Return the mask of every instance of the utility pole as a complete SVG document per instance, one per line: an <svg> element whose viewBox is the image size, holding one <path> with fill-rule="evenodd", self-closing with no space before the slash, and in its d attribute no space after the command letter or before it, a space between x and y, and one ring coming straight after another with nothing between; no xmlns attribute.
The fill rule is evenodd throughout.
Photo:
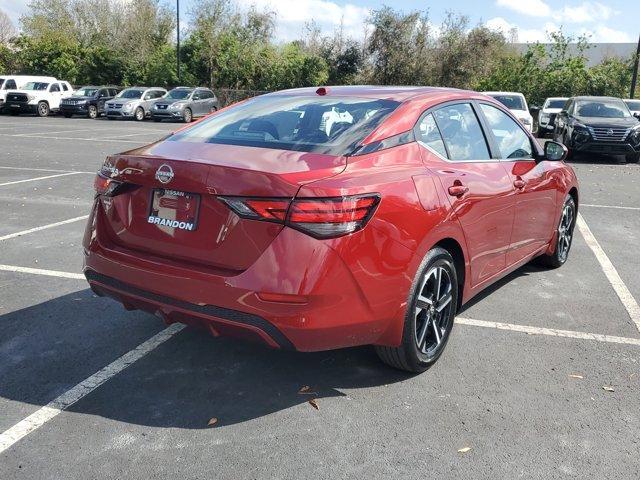
<svg viewBox="0 0 640 480"><path fill-rule="evenodd" d="M637 81L638 74L638 70L640 59L640 36L639 36L636 54L634 60L634 64L631 85L630 96L629 98L633 99L635 93Z"/></svg>
<svg viewBox="0 0 640 480"><path fill-rule="evenodd" d="M178 85L182 84L181 83L180 62L180 0L176 0L177 26L177 46L176 53L177 71Z"/></svg>

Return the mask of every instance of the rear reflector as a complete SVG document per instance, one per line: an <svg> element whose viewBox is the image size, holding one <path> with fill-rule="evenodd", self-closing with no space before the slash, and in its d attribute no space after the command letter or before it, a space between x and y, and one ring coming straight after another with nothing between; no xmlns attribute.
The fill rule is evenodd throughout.
<svg viewBox="0 0 640 480"><path fill-rule="evenodd" d="M373 213L380 200L380 196L376 194L367 194L354 196L321 198L302 198L298 199L223 197L218 197L238 215L243 218L280 223L301 231L317 238L332 238L352 233L363 228Z"/></svg>

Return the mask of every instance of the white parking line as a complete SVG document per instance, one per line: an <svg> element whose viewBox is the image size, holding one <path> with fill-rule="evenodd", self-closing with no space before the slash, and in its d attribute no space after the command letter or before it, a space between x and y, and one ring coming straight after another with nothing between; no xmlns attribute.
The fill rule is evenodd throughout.
<svg viewBox="0 0 640 480"><path fill-rule="evenodd" d="M85 276L83 274L60 271L51 270L39 269L34 268L0 264L0 271L5 271L19 273L23 273L39 275L73 279L81 280L85 280Z"/></svg>
<svg viewBox="0 0 640 480"><path fill-rule="evenodd" d="M63 173L52 175L45 176L26 179L8 182L0 183L0 186L5 186L23 183L54 178L65 176L78 174L80 172L66 172L68 173Z"/></svg>
<svg viewBox="0 0 640 480"><path fill-rule="evenodd" d="M36 137L28 137L31 138L45 139L60 140L87 141L100 143L101 142L131 143L141 144L141 141L129 140L121 140L111 139L93 138L71 137L48 136L44 135L40 135ZM4 134L0 134L1 137Z"/></svg>
<svg viewBox="0 0 640 480"><path fill-rule="evenodd" d="M35 132L31 132L15 134L2 133L0 135L4 136L19 137L26 137L46 135L50 135L54 134L61 133L71 134L79 132L104 132L104 129L88 128L83 129L70 129L54 131Z"/></svg>
<svg viewBox="0 0 640 480"><path fill-rule="evenodd" d="M534 335L540 335L598 341L599 342L640 346L640 339L634 338L613 336L600 334L573 331L531 326L479 320L466 318L457 317L454 322L457 324L488 328L524 333Z"/></svg>
<svg viewBox="0 0 640 480"><path fill-rule="evenodd" d="M615 209L632 210L640 210L640 207L619 206L607 205L585 204L581 204L580 207L601 208Z"/></svg>
<svg viewBox="0 0 640 480"><path fill-rule="evenodd" d="M4 236L0 236L0 241L6 240L28 234L51 228L83 220L88 218L88 215L81 216L62 221L57 222L49 224L10 234Z"/></svg>
<svg viewBox="0 0 640 480"><path fill-rule="evenodd" d="M30 433L34 431L80 400L110 379L137 361L174 336L185 327L181 324L173 324L152 337L94 374L84 380L19 422L0 434L0 454Z"/></svg>
<svg viewBox="0 0 640 480"><path fill-rule="evenodd" d="M612 263L591 231L581 214L578 214L576 223L585 241L596 257L602 269L614 290L620 299L631 319L635 324L640 332L640 307L625 284Z"/></svg>
<svg viewBox="0 0 640 480"><path fill-rule="evenodd" d="M73 173L91 174L93 175L97 172L81 171L68 170L54 169L49 169L37 168L23 167L1 166L0 165L0 169L14 170L25 171L33 171L50 172Z"/></svg>

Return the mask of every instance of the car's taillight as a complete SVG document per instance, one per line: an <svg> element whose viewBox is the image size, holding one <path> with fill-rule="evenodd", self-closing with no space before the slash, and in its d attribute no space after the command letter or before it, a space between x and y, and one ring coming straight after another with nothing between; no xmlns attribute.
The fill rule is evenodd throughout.
<svg viewBox="0 0 640 480"><path fill-rule="evenodd" d="M280 223L304 232L316 238L332 238L352 233L363 228L371 217L381 198L377 193L351 196L323 198L301 198L297 199L265 198L218 197L237 214L243 218Z"/></svg>
<svg viewBox="0 0 640 480"><path fill-rule="evenodd" d="M99 173L98 173L94 181L94 187L98 195L112 196L116 194L119 189L124 183L111 179Z"/></svg>

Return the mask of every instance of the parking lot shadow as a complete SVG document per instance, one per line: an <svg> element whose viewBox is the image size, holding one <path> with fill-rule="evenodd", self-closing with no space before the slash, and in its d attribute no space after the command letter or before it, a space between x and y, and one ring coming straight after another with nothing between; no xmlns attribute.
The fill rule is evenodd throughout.
<svg viewBox="0 0 640 480"><path fill-rule="evenodd" d="M226 339L215 339L203 331L187 328L137 362L130 366L73 406L68 410L134 424L155 427L206 428L211 416L219 419L219 426L229 425L268 415L314 399L321 405L322 398L344 396L342 389L366 388L402 381L411 376L382 365L370 347L356 348L317 353L307 353L273 350L259 345ZM93 297L90 291L85 290L0 316L5 332L0 340L0 354L9 360L0 365L0 397L37 406L43 405L150 337L164 326L153 316L139 312L126 312L112 300ZM309 393L298 393L303 386L309 386Z"/></svg>

